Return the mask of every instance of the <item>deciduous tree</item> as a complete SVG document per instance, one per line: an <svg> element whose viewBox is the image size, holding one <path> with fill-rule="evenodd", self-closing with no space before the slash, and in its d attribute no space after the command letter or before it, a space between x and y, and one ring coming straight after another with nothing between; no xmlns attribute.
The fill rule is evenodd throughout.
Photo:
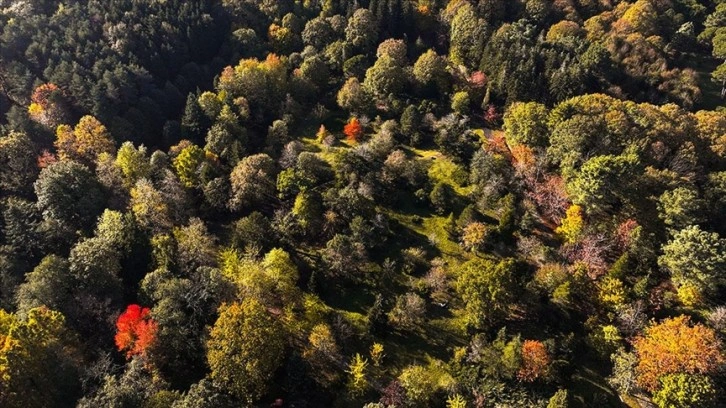
<svg viewBox="0 0 726 408"><path fill-rule="evenodd" d="M207 359L211 370L210 377L239 399L251 404L259 399L268 389L270 380L282 361L284 346L282 329L261 303L254 299L246 299L242 302L221 306L219 316L211 331L207 347Z"/></svg>
<svg viewBox="0 0 726 408"><path fill-rule="evenodd" d="M714 331L700 324L691 324L690 319L684 315L674 318L669 318L646 329L644 335L635 339L634 346L638 359L636 370L638 384L653 393L662 387L658 380L663 376L674 374L707 375L716 373L726 361L723 352L722 345Z"/></svg>
<svg viewBox="0 0 726 408"><path fill-rule="evenodd" d="M136 304L131 304L127 308L117 319L116 324L117 332L115 336L115 342L118 350L126 353L126 357L130 358L135 355L145 355L148 349L155 340L157 325L150 316L150 309L142 307Z"/></svg>

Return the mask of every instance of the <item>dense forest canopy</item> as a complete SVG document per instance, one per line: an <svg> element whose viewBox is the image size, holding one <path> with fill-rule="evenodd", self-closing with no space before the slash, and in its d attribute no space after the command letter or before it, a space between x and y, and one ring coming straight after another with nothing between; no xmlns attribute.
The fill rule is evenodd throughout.
<svg viewBox="0 0 726 408"><path fill-rule="evenodd" d="M726 405L726 8L724 0L303 0L90 1L0 0L0 407L227 407L252 406L399 408L406 407L713 407Z"/></svg>

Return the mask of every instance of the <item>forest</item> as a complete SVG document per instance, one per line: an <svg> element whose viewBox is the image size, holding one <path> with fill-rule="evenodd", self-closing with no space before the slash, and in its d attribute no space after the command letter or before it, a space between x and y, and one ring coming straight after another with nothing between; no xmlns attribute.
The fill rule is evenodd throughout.
<svg viewBox="0 0 726 408"><path fill-rule="evenodd" d="M243 407L486 408L531 407L714 408L726 405L726 0L0 0L0 406L7 408L224 408Z"/></svg>

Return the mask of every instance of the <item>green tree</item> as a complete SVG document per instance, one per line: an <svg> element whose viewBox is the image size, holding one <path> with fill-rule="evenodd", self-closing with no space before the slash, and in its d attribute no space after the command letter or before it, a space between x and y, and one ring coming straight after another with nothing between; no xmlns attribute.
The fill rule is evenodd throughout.
<svg viewBox="0 0 726 408"><path fill-rule="evenodd" d="M195 187L199 182L199 168L205 158L204 150L193 144L191 144L183 149L173 161L173 164L179 178L186 187Z"/></svg>
<svg viewBox="0 0 726 408"><path fill-rule="evenodd" d="M433 89L443 93L447 90L450 80L447 70L447 62L445 58L438 55L434 50L430 49L418 58L414 64L412 73L415 80L425 89L433 88Z"/></svg>
<svg viewBox="0 0 726 408"><path fill-rule="evenodd" d="M471 69L476 68L480 62L484 43L486 24L483 20L478 19L473 6L469 3L463 3L457 10L451 23L450 42L450 51L449 55L451 60L454 64L462 65Z"/></svg>
<svg viewBox="0 0 726 408"><path fill-rule="evenodd" d="M437 213L443 215L452 210L456 194L452 187L448 183L438 182L431 191L429 198L432 205Z"/></svg>
<svg viewBox="0 0 726 408"><path fill-rule="evenodd" d="M565 389L560 389L548 400L547 408L568 408L569 404L568 391Z"/></svg>
<svg viewBox="0 0 726 408"><path fill-rule="evenodd" d="M197 99L193 93L189 93L187 97L184 113L181 120L182 138L190 140L194 143L200 143L204 140L204 135L209 125L209 120L205 115L197 100Z"/></svg>
<svg viewBox="0 0 726 408"><path fill-rule="evenodd" d="M0 138L0 190L4 193L17 194L25 196L32 194L32 183L37 177L39 172L36 162L35 146L28 136L23 133L16 132L13 132Z"/></svg>
<svg viewBox="0 0 726 408"><path fill-rule="evenodd" d="M365 52L373 47L378 37L378 33L377 26L374 15L367 8L358 8L348 20L348 24L345 30L346 41L358 49Z"/></svg>
<svg viewBox="0 0 726 408"><path fill-rule="evenodd" d="M714 404L717 394L717 390L713 382L708 376L687 374L670 374L660 378L661 388L653 394L653 402L660 408L679 408L702 407L710 407Z"/></svg>
<svg viewBox="0 0 726 408"><path fill-rule="evenodd" d="M104 194L99 183L92 172L84 165L71 161L61 161L52 164L41 171L39 178L34 185L36 194L38 198L38 206L41 210L44 218L65 224L78 229L88 228L92 226L104 207Z"/></svg>
<svg viewBox="0 0 726 408"><path fill-rule="evenodd" d="M124 177L124 184L129 188L133 186L139 179L147 177L151 170L149 159L146 155L147 153L146 147L142 145L137 148L134 147L133 143L127 141L122 144L117 153L115 163L120 169Z"/></svg>
<svg viewBox="0 0 726 408"><path fill-rule="evenodd" d="M549 135L549 131L547 125L548 115L549 113L545 105L535 102L517 102L509 106L505 113L503 118L504 122L505 138L509 146L512 147L522 144L532 147L545 147L548 141Z"/></svg>
<svg viewBox="0 0 726 408"><path fill-rule="evenodd" d="M458 114L465 115L469 113L471 102L470 97L468 92L464 91L453 93L451 105L451 109Z"/></svg>
<svg viewBox="0 0 726 408"><path fill-rule="evenodd" d="M639 163L637 155L631 153L617 156L608 155L595 157L585 162L577 174L567 184L567 189L571 196L574 203L582 206L590 213L605 213L611 210L617 205L629 199L634 199L627 192L627 183L632 183L636 175L635 170Z"/></svg>
<svg viewBox="0 0 726 408"><path fill-rule="evenodd" d="M240 303L225 305L220 308L219 317L211 331L207 346L207 360L211 370L210 378L234 395L250 404L256 401L267 391L270 380L281 363L284 350L283 334L278 322L272 317L261 303L254 299L246 299Z"/></svg>
<svg viewBox="0 0 726 408"><path fill-rule="evenodd" d="M667 227L675 229L681 229L690 225L694 225L703 221L703 211L705 204L703 200L699 198L698 193L695 189L686 187L678 187L674 189L666 191L659 197L658 202L659 217L663 220Z"/></svg>
<svg viewBox="0 0 726 408"><path fill-rule="evenodd" d="M336 35L327 19L319 16L312 19L307 22L302 32L302 40L305 45L311 45L321 52L328 44L332 43Z"/></svg>
<svg viewBox="0 0 726 408"><path fill-rule="evenodd" d="M52 406L63 407L71 407L78 395L80 384L77 368L73 363L72 337L65 327L65 317L60 313L42 307L29 310L24 319L0 309L0 336L3 346L0 351L0 406L11 408L40 408Z"/></svg>
<svg viewBox="0 0 726 408"><path fill-rule="evenodd" d="M337 94L337 102L340 107L354 114L361 114L367 112L370 108L372 101L367 89L362 86L356 77L351 77L346 81Z"/></svg>
<svg viewBox="0 0 726 408"><path fill-rule="evenodd" d="M610 356L613 363L612 373L607 380L610 385L620 393L627 395L629 395L637 389L637 379L635 369L638 363L638 358L636 354L632 352L627 352L621 348Z"/></svg>
<svg viewBox="0 0 726 408"><path fill-rule="evenodd" d="M435 376L425 366L413 365L403 369L398 379L406 391L406 395L411 403L421 406L427 406L438 388Z"/></svg>
<svg viewBox="0 0 726 408"><path fill-rule="evenodd" d="M380 99L385 99L389 94L397 95L402 89L406 80L405 73L402 67L390 55L384 54L378 58L373 66L366 71L363 87L371 94Z"/></svg>
<svg viewBox="0 0 726 408"><path fill-rule="evenodd" d="M456 288L457 292L465 304L466 320L469 325L478 328L486 327L490 323L505 315L516 295L516 287L514 283L515 262L511 259L496 262L480 258L475 258L463 264L461 268L459 277L456 282Z"/></svg>
<svg viewBox="0 0 726 408"><path fill-rule="evenodd" d="M62 312L67 310L70 305L69 295L72 291L74 284L73 280L69 277L69 264L64 258L54 255L48 255L30 272L25 275L25 283L21 284L16 293L16 302L19 314L26 315L34 308L44 306Z"/></svg>
<svg viewBox="0 0 726 408"><path fill-rule="evenodd" d="M726 239L721 238L718 234L701 230L699 226L689 226L675 233L670 241L662 247L663 254L658 260L659 265L669 271L673 281L678 287L687 283L694 285L706 294L714 293L717 288L724 283L723 271L726 266Z"/></svg>

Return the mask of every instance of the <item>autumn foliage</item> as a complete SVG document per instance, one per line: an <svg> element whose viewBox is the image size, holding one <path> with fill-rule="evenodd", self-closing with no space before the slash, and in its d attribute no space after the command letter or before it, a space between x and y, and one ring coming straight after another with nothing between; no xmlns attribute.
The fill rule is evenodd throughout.
<svg viewBox="0 0 726 408"><path fill-rule="evenodd" d="M657 390L660 386L659 380L662 376L681 373L692 374L710 374L716 372L726 361L721 348L721 344L713 330L699 324L691 325L689 317L685 316L667 319L662 322L647 329L644 336L637 338L634 343L635 348L638 358L638 364L636 368L637 381L640 386L652 392Z"/></svg>
<svg viewBox="0 0 726 408"><path fill-rule="evenodd" d="M135 304L131 304L127 308L119 317L116 323L117 331L115 338L115 342L119 351L125 351L128 358L134 355L144 354L146 350L153 342L155 338L157 328L157 324L153 321L149 315L149 308L143 308Z"/></svg>
<svg viewBox="0 0 726 408"><path fill-rule="evenodd" d="M362 127L359 121L355 116L344 126L344 132L347 140L354 143L358 142L363 133Z"/></svg>
<svg viewBox="0 0 726 408"><path fill-rule="evenodd" d="M39 86L34 90L31 96L31 103L28 109L28 113L32 119L46 126L51 127L55 126L62 122L65 118L66 114L63 104L63 92L56 84L48 83Z"/></svg>
<svg viewBox="0 0 726 408"><path fill-rule="evenodd" d="M551 358L545 346L542 342L534 340L525 340L522 346L522 363L517 375L518 379L525 382L533 382L538 379L545 377L549 369L551 362Z"/></svg>

